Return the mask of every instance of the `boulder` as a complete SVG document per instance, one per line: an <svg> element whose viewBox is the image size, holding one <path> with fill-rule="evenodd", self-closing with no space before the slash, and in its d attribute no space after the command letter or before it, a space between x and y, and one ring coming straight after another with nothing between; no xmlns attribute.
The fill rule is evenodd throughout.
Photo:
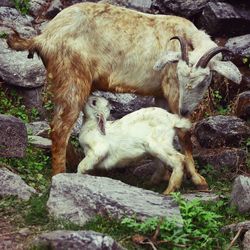
<svg viewBox="0 0 250 250"><path fill-rule="evenodd" d="M199 0L195 1L189 0L154 0L152 6L156 9L158 9L161 14L171 13L190 18L202 12L203 9L210 0Z"/></svg>
<svg viewBox="0 0 250 250"><path fill-rule="evenodd" d="M0 157L24 157L26 148L27 146L27 130L24 123L19 119L13 116L7 115L1 115L0 113Z"/></svg>
<svg viewBox="0 0 250 250"><path fill-rule="evenodd" d="M30 4L29 11L30 14L36 17L40 15L44 10L45 9L48 7L49 1L50 0L30 0L29 3Z"/></svg>
<svg viewBox="0 0 250 250"><path fill-rule="evenodd" d="M221 230L222 232L226 232L230 231L234 233L237 233L241 228L243 232L249 231L250 229L250 221L248 220L249 221L238 222L240 223L235 223L228 225L224 226Z"/></svg>
<svg viewBox="0 0 250 250"><path fill-rule="evenodd" d="M178 224L182 226L182 220L178 206L171 197L158 194L152 191L146 190L128 185L123 182L104 177L99 177L87 175L71 174L58 174L52 178L52 182L49 199L48 200L47 205L50 215L59 218L69 220L76 224L82 225L89 220L97 215L105 215L117 219L124 217L136 216L139 219L144 220L150 217L160 217L165 216L171 219L176 219Z"/></svg>
<svg viewBox="0 0 250 250"><path fill-rule="evenodd" d="M103 1L97 0L91 0L91 2L98 2L109 3L109 4L121 6L134 9L145 12L151 12L151 10L150 10L153 0L101 0ZM72 4L83 2L89 2L86 0L61 0L65 6L74 5Z"/></svg>
<svg viewBox="0 0 250 250"><path fill-rule="evenodd" d="M19 199L26 200L26 201L30 199L31 195L36 193L36 190L26 184L21 178L21 177L16 174L13 173L6 168L4 167L0 167L0 197L15 196L17 196Z"/></svg>
<svg viewBox="0 0 250 250"><path fill-rule="evenodd" d="M40 234L32 243L32 246L39 249L62 250L66 249L75 250L83 249L86 250L122 250L124 249L109 236L99 233L92 231L78 231L60 230Z"/></svg>
<svg viewBox="0 0 250 250"><path fill-rule="evenodd" d="M48 137L49 132L50 128L49 123L46 121L36 121L38 122L33 122L26 124L26 127L29 134L32 135L39 136Z"/></svg>
<svg viewBox="0 0 250 250"><path fill-rule="evenodd" d="M28 88L34 88L42 86L44 84L46 77L46 72L41 60L36 56L32 59L27 59L27 52L23 52L19 51L19 52L9 49L7 44L5 40L0 39L0 77L5 83L16 86Z"/></svg>
<svg viewBox="0 0 250 250"><path fill-rule="evenodd" d="M246 34L246 35L239 36L230 38L225 45L225 47L226 47L232 51L232 52L238 56L243 57L249 57L250 55L250 34Z"/></svg>
<svg viewBox="0 0 250 250"><path fill-rule="evenodd" d="M96 96L101 96L107 99L110 103L112 107L111 110L111 116L116 119L118 119L129 113L130 113L144 107L147 107L154 106L154 98L150 96L144 96L146 97L136 95L134 94L119 94L107 92L97 91L96 91L92 94Z"/></svg>
<svg viewBox="0 0 250 250"><path fill-rule="evenodd" d="M236 103L235 114L236 116L241 118L245 120L246 120L250 118L250 91L246 91L239 94Z"/></svg>
<svg viewBox="0 0 250 250"><path fill-rule="evenodd" d="M0 7L14 7L14 2L10 0L1 0Z"/></svg>
<svg viewBox="0 0 250 250"><path fill-rule="evenodd" d="M236 4L234 5L224 2L215 1L207 3L207 4L203 10L202 14L199 19L198 24L199 27L204 29L211 35L231 35L229 36L236 35L234 36L250 33L250 11L243 8L239 8Z"/></svg>
<svg viewBox="0 0 250 250"><path fill-rule="evenodd" d="M36 35L36 32L32 26L32 22L34 21L34 18L28 15L21 15L19 11L14 8L6 7L0 7L0 22L1 24L0 28L0 32L4 32L8 33L12 31L10 27L14 28L18 33L25 37L28 37ZM1 47L0 51L2 51Z"/></svg>
<svg viewBox="0 0 250 250"><path fill-rule="evenodd" d="M197 160L200 166L201 165L205 165L209 164L213 166L219 170L220 169L224 170L223 169L224 167L228 167L230 169L236 169L244 163L245 163L247 156L247 154L245 150L237 148L218 148L214 149L200 149L196 155L194 156L195 160Z"/></svg>
<svg viewBox="0 0 250 250"><path fill-rule="evenodd" d="M250 230L248 231L244 234L243 245L243 250L250 250Z"/></svg>
<svg viewBox="0 0 250 250"><path fill-rule="evenodd" d="M241 146L244 141L250 136L250 127L245 124L247 123L238 117L218 115L219 116L212 116L202 120L198 122L195 126L194 131L194 135L196 136L197 140L202 147L209 148L216 148L225 146L230 147L237 147Z"/></svg>
<svg viewBox="0 0 250 250"><path fill-rule="evenodd" d="M203 202L215 202L219 200L220 198L220 196L216 194L212 193L200 192L193 192L195 193L190 193L182 194L181 197L187 201L191 201L195 199L198 199Z"/></svg>
<svg viewBox="0 0 250 250"><path fill-rule="evenodd" d="M241 175L237 177L234 182L231 195L231 203L237 207L240 212L245 213L249 213L250 211L250 177L249 177Z"/></svg>
<svg viewBox="0 0 250 250"><path fill-rule="evenodd" d="M50 19L51 19L57 15L63 8L63 4L62 4L61 0L55 0L53 1L52 1L49 7L46 11L46 12L45 16Z"/></svg>
<svg viewBox="0 0 250 250"><path fill-rule="evenodd" d="M42 136L28 136L29 142L29 143L35 147L43 149L51 149L52 143L52 141L50 139L41 137Z"/></svg>

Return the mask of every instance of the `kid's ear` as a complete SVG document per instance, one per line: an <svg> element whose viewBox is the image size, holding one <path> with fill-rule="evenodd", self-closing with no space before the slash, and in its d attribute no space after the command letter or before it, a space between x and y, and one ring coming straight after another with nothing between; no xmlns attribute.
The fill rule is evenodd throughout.
<svg viewBox="0 0 250 250"><path fill-rule="evenodd" d="M159 71L164 68L166 64L170 63L174 63L179 61L181 57L181 53L179 52L171 51L167 51L169 52L166 52L158 59L153 67L153 68L155 71Z"/></svg>
<svg viewBox="0 0 250 250"><path fill-rule="evenodd" d="M105 127L106 123L105 125L105 120L103 114L99 114L98 125L98 126L100 130L103 135L106 135L106 131Z"/></svg>
<svg viewBox="0 0 250 250"><path fill-rule="evenodd" d="M215 62L211 62L210 67L211 70L215 71L220 74L227 78L228 79L238 84L240 84L240 83L242 79L242 75L239 70L232 62L228 61L213 61Z"/></svg>

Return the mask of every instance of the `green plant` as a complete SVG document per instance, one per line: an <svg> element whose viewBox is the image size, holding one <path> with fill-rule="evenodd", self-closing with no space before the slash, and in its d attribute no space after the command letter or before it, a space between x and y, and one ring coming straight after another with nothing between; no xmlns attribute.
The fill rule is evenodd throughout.
<svg viewBox="0 0 250 250"><path fill-rule="evenodd" d="M16 9L23 15L24 15L28 14L30 6L30 0L11 0L15 6Z"/></svg>
<svg viewBox="0 0 250 250"><path fill-rule="evenodd" d="M250 68L250 57L248 56L242 58L242 62Z"/></svg>
<svg viewBox="0 0 250 250"><path fill-rule="evenodd" d="M3 39L7 38L7 33L5 32L0 32L0 38L5 38Z"/></svg>
<svg viewBox="0 0 250 250"><path fill-rule="evenodd" d="M21 102L22 101L22 97L20 97L15 91L11 91L10 93L8 93L2 90L0 92L0 112L1 114L5 114L12 115L19 118L24 122L26 123L32 120L38 119L37 118L39 114L38 111L34 108L32 108L29 112L26 108Z"/></svg>
<svg viewBox="0 0 250 250"><path fill-rule="evenodd" d="M14 158L10 158L6 159L2 158L0 159L0 163L3 163L8 165L15 169L24 180L27 184L35 188L40 191L45 191L49 183L48 177L50 173L50 157L45 154L41 149L35 148L29 145L26 150L26 154L24 158L18 159Z"/></svg>

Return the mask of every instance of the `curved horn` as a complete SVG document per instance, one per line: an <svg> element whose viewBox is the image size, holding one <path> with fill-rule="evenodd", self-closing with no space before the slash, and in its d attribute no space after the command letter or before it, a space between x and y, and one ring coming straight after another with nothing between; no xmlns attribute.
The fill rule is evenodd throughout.
<svg viewBox="0 0 250 250"><path fill-rule="evenodd" d="M205 68L208 64L209 62L212 58L213 57L217 54L223 52L231 52L230 50L224 47L215 47L217 48L213 48L206 52L199 60L196 65L196 67L198 67Z"/></svg>
<svg viewBox="0 0 250 250"><path fill-rule="evenodd" d="M188 52L188 45L186 40L182 37L178 36L175 36L173 37L169 40L173 40L175 39L179 40L181 48L182 60L186 62L187 64L189 63Z"/></svg>

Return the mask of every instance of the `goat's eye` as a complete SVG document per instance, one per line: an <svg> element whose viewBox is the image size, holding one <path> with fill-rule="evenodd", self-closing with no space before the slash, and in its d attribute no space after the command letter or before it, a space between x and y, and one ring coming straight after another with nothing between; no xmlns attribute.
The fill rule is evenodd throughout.
<svg viewBox="0 0 250 250"><path fill-rule="evenodd" d="M95 106L96 106L96 100L92 100L92 105Z"/></svg>

